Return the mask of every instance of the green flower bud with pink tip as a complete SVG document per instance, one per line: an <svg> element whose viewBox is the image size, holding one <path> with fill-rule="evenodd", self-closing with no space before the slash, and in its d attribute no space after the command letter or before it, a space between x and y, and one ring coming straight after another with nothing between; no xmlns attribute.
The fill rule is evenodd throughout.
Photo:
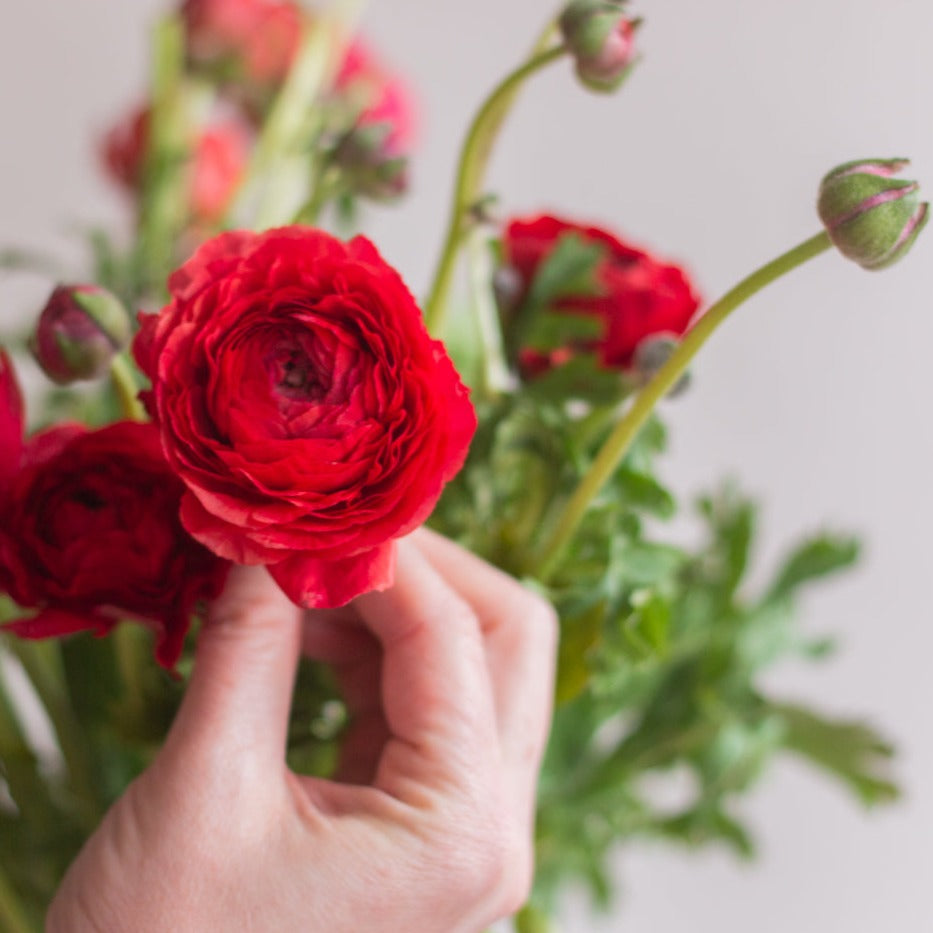
<svg viewBox="0 0 933 933"><path fill-rule="evenodd" d="M31 342L31 349L42 370L56 383L65 384L79 380L98 378L106 373L115 354L127 344L131 335L130 320L122 303L109 291L94 285L61 285L54 289L41 314Z"/></svg>
<svg viewBox="0 0 933 933"><path fill-rule="evenodd" d="M819 188L818 213L834 245L846 256L867 269L881 269L893 264L908 252L928 219L928 204L919 200L917 182L893 177L910 163L907 159L864 159L843 164L826 175Z"/></svg>
<svg viewBox="0 0 933 933"><path fill-rule="evenodd" d="M624 14L624 4L618 0L572 0L559 18L560 29L567 47L575 58L577 75L586 86L593 90L607 92L615 91L629 74L635 62L634 34L641 21L630 19Z"/></svg>

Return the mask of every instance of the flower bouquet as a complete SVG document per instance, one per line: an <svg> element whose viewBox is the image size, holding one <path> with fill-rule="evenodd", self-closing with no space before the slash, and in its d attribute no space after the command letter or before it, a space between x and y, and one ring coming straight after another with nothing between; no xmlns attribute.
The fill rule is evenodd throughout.
<svg viewBox="0 0 933 933"><path fill-rule="evenodd" d="M667 436L657 405L689 387L688 365L725 318L776 278L833 247L869 270L888 266L908 252L928 216L901 159L862 159L831 170L818 187L819 232L747 276L713 304L702 301L689 273L669 259L568 212L510 215L507 200L485 187L489 157L522 86L546 69L570 65L587 90L615 93L639 62L641 22L623 1L572 0L485 99L465 134L436 271L421 303L358 227L368 201L395 201L405 194L418 122L407 85L359 35L352 2L316 11L276 0L187 0L154 28L150 97L104 138L100 154L113 180L128 192L133 236L89 235L91 269L80 282L57 282L28 336L11 334L0 352L0 642L8 658L0 685L0 925L12 931L36 929L62 875L110 805L154 757L180 703L204 607L220 592L231 564L263 565L293 602L309 609L338 607L393 582L395 542L425 523L546 595L560 616L561 636L553 733L539 788L534 890L515 922L518 931L546 930L563 887L582 878L602 904L615 892L606 861L619 845L651 836L695 846L721 842L746 855L752 842L734 807L776 755L790 752L837 776L868 804L893 798L886 742L865 725L833 719L767 691L763 675L786 654L823 652L794 631L801 588L854 563L858 542L826 532L803 540L754 596L746 591L756 507L733 486L724 486L698 503L706 539L693 549L674 545L665 530L678 505L657 475ZM298 671L289 739L288 764L299 773L330 775L352 720L329 669L306 660ZM53 729L58 754L40 758L12 674L25 674ZM651 781L680 769L691 775L692 794L674 811L653 799ZM17 374L28 350L54 385L25 404ZM36 258L11 249L2 259L9 268L34 266Z"/></svg>

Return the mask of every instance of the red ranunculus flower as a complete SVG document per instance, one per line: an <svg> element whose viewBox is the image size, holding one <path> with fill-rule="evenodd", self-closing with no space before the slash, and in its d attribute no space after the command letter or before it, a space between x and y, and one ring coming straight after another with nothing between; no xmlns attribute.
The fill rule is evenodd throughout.
<svg viewBox="0 0 933 933"><path fill-rule="evenodd" d="M677 266L663 263L644 251L626 244L604 229L579 224L552 216L544 215L528 219L515 219L508 224L503 239L505 261L520 275L519 303L527 292L537 271L563 235L574 234L604 247L605 254L596 271L598 294L565 295L558 303L557 310L598 316L604 325L602 337L590 349L596 349L601 361L607 368L630 368L637 346L647 338L662 335L682 336L699 306L699 299L683 270ZM528 349L541 369L541 354L532 347Z"/></svg>
<svg viewBox="0 0 933 933"><path fill-rule="evenodd" d="M177 517L183 486L170 470L161 451L157 430L150 424L121 422L93 432L79 425L60 425L23 441L22 401L8 358L0 350L0 589L21 606L39 609L35 616L12 623L4 629L26 638L49 638L89 629L103 635L123 619L132 618L150 626L157 632L156 658L169 669L177 662L195 603L218 595L228 566L187 535Z"/></svg>
<svg viewBox="0 0 933 933"><path fill-rule="evenodd" d="M416 303L402 281L367 240L358 237L346 244L321 231L295 226L261 233L232 232L209 241L169 280L173 301L157 315L144 316L134 347L137 360L154 384L146 402L159 425L169 462L187 486L180 515L187 530L218 554L242 563L271 565L269 570L293 601L306 606L333 606L392 581L394 540L425 521L446 483L462 466L476 423L467 393L441 344L429 338Z"/></svg>
<svg viewBox="0 0 933 933"><path fill-rule="evenodd" d="M199 220L212 221L223 215L243 176L251 147L251 132L243 120L225 114L210 121L201 129L194 146L190 170L189 205L192 216ZM148 143L150 114L148 109L141 108L117 125L106 135L103 145L103 159L109 174L132 194L137 194L143 182L144 161Z"/></svg>
<svg viewBox="0 0 933 933"><path fill-rule="evenodd" d="M278 83L287 74L298 48L301 32L302 12L299 6L289 0L185 0L180 10L185 24L189 59L207 67L232 63L242 71L242 77L262 83Z"/></svg>
<svg viewBox="0 0 933 933"><path fill-rule="evenodd" d="M384 142L384 156L397 156L410 152L415 140L417 119L412 95L399 76L387 69L365 41L358 37L350 45L336 77L335 88L337 93L357 102L359 113L357 125L385 124L389 129Z"/></svg>

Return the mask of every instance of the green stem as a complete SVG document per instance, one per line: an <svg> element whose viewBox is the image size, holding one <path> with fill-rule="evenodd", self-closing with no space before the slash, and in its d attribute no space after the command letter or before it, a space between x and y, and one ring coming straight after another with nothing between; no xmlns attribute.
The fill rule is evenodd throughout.
<svg viewBox="0 0 933 933"><path fill-rule="evenodd" d="M487 235L481 230L471 238L469 250L469 264L472 305L482 352L482 361L479 389L484 398L491 398L508 389L511 381L507 365L498 313L490 285L493 275L491 254Z"/></svg>
<svg viewBox="0 0 933 933"><path fill-rule="evenodd" d="M139 262L143 271L145 288L162 287L164 280L174 263L175 242L187 219L188 199L186 190L192 140L185 107L184 86L184 30L179 16L170 16L159 22L154 32L152 94L148 149L146 159L143 194L140 211Z"/></svg>
<svg viewBox="0 0 933 933"><path fill-rule="evenodd" d="M526 904L514 918L515 933L557 933L557 928L548 915L538 908L531 904Z"/></svg>
<svg viewBox="0 0 933 933"><path fill-rule="evenodd" d="M138 388L133 371L127 359L122 355L116 355L111 363L111 380L118 397L123 414L127 419L135 421L147 421L147 416L144 408L138 397Z"/></svg>
<svg viewBox="0 0 933 933"><path fill-rule="evenodd" d="M729 291L704 314L687 334L666 363L638 395L631 407L606 440L589 469L581 480L564 509L550 538L542 549L531 574L540 580L547 581L555 570L566 548L576 532L591 502L621 462L657 403L679 380L690 362L711 335L733 310L767 285L793 269L830 248L831 243L825 230L814 236L755 271Z"/></svg>
<svg viewBox="0 0 933 933"><path fill-rule="evenodd" d="M71 780L72 790L84 805L82 814L92 826L99 815L99 795L89 751L83 730L71 707L67 694L59 646L54 642L30 642L11 640L9 647L24 669L51 722Z"/></svg>
<svg viewBox="0 0 933 933"><path fill-rule="evenodd" d="M329 164L314 172L314 179L310 196L295 216L292 223L316 226L323 210L329 202L339 195L341 188L341 178L339 169Z"/></svg>
<svg viewBox="0 0 933 933"><path fill-rule="evenodd" d="M4 872L0 868L0 928L7 933L34 933L34 927L29 921L12 884Z"/></svg>
<svg viewBox="0 0 933 933"><path fill-rule="evenodd" d="M114 641L117 667L123 687L123 703L121 712L124 722L135 725L143 721L146 713L146 701L145 680L151 656L151 648L147 640L147 634L141 626L128 622L122 622L111 635Z"/></svg>
<svg viewBox="0 0 933 933"><path fill-rule="evenodd" d="M39 820L46 822L51 819L51 809L47 787L39 769L37 758L28 743L5 685L0 676L0 759L10 794L24 818L35 824Z"/></svg>
<svg viewBox="0 0 933 933"><path fill-rule="evenodd" d="M326 89L339 64L343 51L361 13L362 0L337 0L328 11L306 24L299 49L288 75L264 124L243 182L239 202L248 209L255 203L255 225L259 229L286 222L295 213L296 205L289 207L295 183L304 178L305 166L302 145L307 136L308 124L316 103Z"/></svg>
<svg viewBox="0 0 933 933"><path fill-rule="evenodd" d="M442 326L458 253L468 226L469 215L479 195L493 143L517 92L527 79L564 55L567 50L562 44L537 53L506 77L488 96L473 120L461 150L449 220L440 259L431 288L425 303L425 316L428 329L433 334L437 334Z"/></svg>

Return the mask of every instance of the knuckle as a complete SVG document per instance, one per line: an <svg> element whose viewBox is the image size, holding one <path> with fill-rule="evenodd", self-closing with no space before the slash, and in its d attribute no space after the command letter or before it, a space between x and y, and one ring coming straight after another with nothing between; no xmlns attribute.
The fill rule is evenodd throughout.
<svg viewBox="0 0 933 933"><path fill-rule="evenodd" d="M501 822L490 817L478 818L474 814L468 831L449 838L449 845L446 853L449 876L462 898L471 902L488 901L495 898L501 885L509 854L509 841Z"/></svg>
<svg viewBox="0 0 933 933"><path fill-rule="evenodd" d="M502 854L503 866L500 876L498 895L499 912L503 915L515 914L526 902L531 892L534 862L532 844L527 835L513 820L508 828L504 842L505 847Z"/></svg>
<svg viewBox="0 0 933 933"><path fill-rule="evenodd" d="M557 613L549 601L536 593L526 590L523 594L523 598L515 608L511 626L514 636L523 645L532 645L546 648L550 651L554 651L558 639L559 621Z"/></svg>
<svg viewBox="0 0 933 933"><path fill-rule="evenodd" d="M533 859L531 842L511 816L491 815L484 820L475 821L470 834L447 838L451 841L445 855L451 885L463 902L472 904L485 903L498 918L516 913L526 901L531 891L533 872Z"/></svg>
<svg viewBox="0 0 933 933"><path fill-rule="evenodd" d="M529 606L528 618L539 636L547 637L549 644L556 644L559 630L559 617L553 605L543 597L532 593L533 601Z"/></svg>

